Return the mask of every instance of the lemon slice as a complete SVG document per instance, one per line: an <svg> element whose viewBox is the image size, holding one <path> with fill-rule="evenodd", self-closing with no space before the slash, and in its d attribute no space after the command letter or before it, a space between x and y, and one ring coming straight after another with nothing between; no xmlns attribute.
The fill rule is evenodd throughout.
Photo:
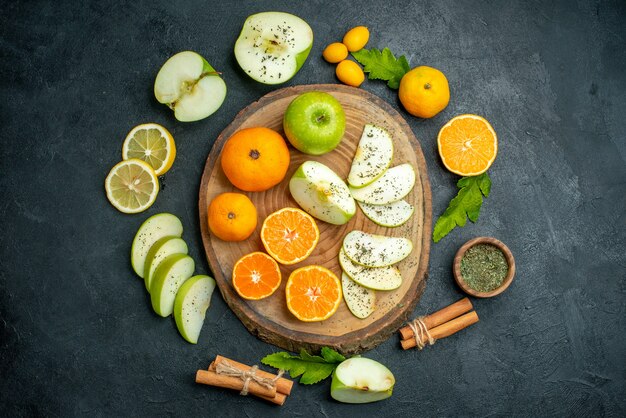
<svg viewBox="0 0 626 418"><path fill-rule="evenodd" d="M130 131L123 144L122 153L123 160L128 160L132 158L136 158L144 161L152 166L157 176L165 174L171 167L174 161L176 154L175 142L172 136L168 130L162 126L155 123L148 123L137 126Z"/></svg>
<svg viewBox="0 0 626 418"><path fill-rule="evenodd" d="M153 168L147 163L139 159L129 159L119 163L112 168L105 181L105 188L108 199L115 208L124 213L136 213L144 211L153 204L157 196L159 189L158 179Z"/></svg>

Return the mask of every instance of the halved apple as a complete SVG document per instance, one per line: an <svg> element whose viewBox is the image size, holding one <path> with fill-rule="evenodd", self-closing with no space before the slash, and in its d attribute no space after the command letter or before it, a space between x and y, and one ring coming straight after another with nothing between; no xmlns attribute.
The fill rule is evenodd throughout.
<svg viewBox="0 0 626 418"><path fill-rule="evenodd" d="M157 314L163 317L171 315L173 311L176 294L183 283L193 275L195 264L192 258L185 254L173 254L164 259L155 272L152 281L150 291L152 307Z"/></svg>
<svg viewBox="0 0 626 418"><path fill-rule="evenodd" d="M373 182L385 173L391 163L393 156L393 140L386 129L370 124L366 124L365 126L354 157L348 177L348 183L355 188L363 187Z"/></svg>
<svg viewBox="0 0 626 418"><path fill-rule="evenodd" d="M355 282L363 287L375 290L387 291L396 289L400 287L402 283L402 276L398 268L394 266L374 267L368 267L354 263L346 254L342 247L339 253L339 262L344 273Z"/></svg>
<svg viewBox="0 0 626 418"><path fill-rule="evenodd" d="M323 221L337 225L342 225L348 222L356 212L356 205L346 184L334 171L321 163L314 161L306 161L296 171L290 180L289 187L292 196L301 207L309 214Z"/></svg>
<svg viewBox="0 0 626 418"><path fill-rule="evenodd" d="M369 267L382 267L391 265L401 261L411 253L413 247L412 243L409 239L400 237L390 237L371 234L360 231L350 231L343 240L343 249L348 258L358 264Z"/></svg>
<svg viewBox="0 0 626 418"><path fill-rule="evenodd" d="M389 169L378 179L366 186L359 188L350 187L350 191L354 199L361 202L378 205L383 205L395 202L402 199L411 192L414 186L416 178L414 169L408 162Z"/></svg>
<svg viewBox="0 0 626 418"><path fill-rule="evenodd" d="M266 84L279 84L287 81L293 77L303 65L311 49L313 42L313 32L310 26L302 19L289 13L279 12L264 12L249 16L244 23L242 30L235 44L234 50L236 59L243 71L254 80Z"/></svg>
<svg viewBox="0 0 626 418"><path fill-rule="evenodd" d="M376 301L376 295L374 291L360 285L354 281L343 271L341 280L342 284L343 296L347 306L351 313L358 318L362 319L366 318L374 312Z"/></svg>
<svg viewBox="0 0 626 418"><path fill-rule="evenodd" d="M168 105L174 112L176 119L183 122L190 122L199 120L207 117L214 113L222 104L226 95L226 84L215 69L201 56L195 52L189 51L183 51L169 58L162 67L157 75L154 86L154 93L157 100L161 103Z"/></svg>
<svg viewBox="0 0 626 418"><path fill-rule="evenodd" d="M146 257L146 261L144 269L144 279L146 288L149 292L154 273L162 261L169 255L178 253L187 254L188 250L187 244L181 238L168 236L160 239L151 247Z"/></svg>
<svg viewBox="0 0 626 418"><path fill-rule="evenodd" d="M206 312L210 305L212 295L216 287L216 283L214 279L205 275L198 275L192 277L183 283L176 295L174 306L174 316L177 327L182 337L192 344L196 344L204 322Z"/></svg>
<svg viewBox="0 0 626 418"><path fill-rule="evenodd" d="M167 236L180 237L183 231L183 227L181 221L174 215L167 213L161 213L152 216L145 221L139 228L134 238L131 249L131 264L134 270L139 277L144 278L145 266L146 258L149 251L155 242L162 238Z"/></svg>
<svg viewBox="0 0 626 418"><path fill-rule="evenodd" d="M346 360L339 364L333 373L331 385L331 397L338 401L346 403L366 403L373 402L389 398L392 394L395 383L395 379L391 371L379 362L363 357L354 357Z"/></svg>
<svg viewBox="0 0 626 418"><path fill-rule="evenodd" d="M385 205L373 205L357 201L359 205L365 215L376 224L387 227L397 227L403 224L410 219L414 212L414 206L403 200L402 200Z"/></svg>

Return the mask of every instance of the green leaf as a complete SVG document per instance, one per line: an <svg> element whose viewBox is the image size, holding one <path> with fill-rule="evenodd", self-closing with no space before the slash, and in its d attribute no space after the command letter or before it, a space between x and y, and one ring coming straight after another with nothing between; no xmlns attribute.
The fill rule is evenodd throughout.
<svg viewBox="0 0 626 418"><path fill-rule="evenodd" d="M352 53L352 55L364 68L364 72L368 73L369 80L376 79L385 80L390 88L398 90L401 78L410 70L409 64L405 56L403 55L396 59L393 53L386 47L381 51L375 48L369 50L365 49Z"/></svg>
<svg viewBox="0 0 626 418"><path fill-rule="evenodd" d="M278 369L287 370L292 378L300 376L300 384L313 384L325 379L330 376L339 363L345 360L343 356L330 348L322 347L322 356L311 355L306 350L302 349L299 355L292 355L286 352L279 352L268 355L261 360L262 363Z"/></svg>
<svg viewBox="0 0 626 418"><path fill-rule="evenodd" d="M483 199L483 196L488 197L491 187L491 180L486 172L478 176L466 177L461 178L457 183L457 187L460 189L456 197L452 199L444 213L438 218L433 231L433 241L437 242L458 226L463 227L466 223L468 217L473 223L478 220Z"/></svg>

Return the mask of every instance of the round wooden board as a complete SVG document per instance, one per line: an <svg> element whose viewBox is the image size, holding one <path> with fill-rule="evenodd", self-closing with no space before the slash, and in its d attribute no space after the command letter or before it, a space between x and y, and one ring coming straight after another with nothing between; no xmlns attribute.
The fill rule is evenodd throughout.
<svg viewBox="0 0 626 418"><path fill-rule="evenodd" d="M201 183L199 197L199 209L201 232L207 258L223 298L250 332L265 341L291 351L299 351L300 347L316 352L323 346L332 347L345 354L351 354L370 349L384 341L401 326L415 306L424 289L428 268L431 225L431 194L425 160L418 142L405 120L386 102L374 95L363 90L340 85L306 85L286 88L272 92L242 110L216 140L208 156ZM281 266L282 278L281 287L271 296L261 301L246 301L235 292L231 282L233 264L242 256L254 251L264 251L259 234L263 219L270 213L284 207L298 207L288 191L289 178L305 160L315 160L327 165L343 178L347 177L365 123L372 123L386 128L394 140L394 154L392 166L408 162L415 168L417 177L415 187L406 199L415 206L415 213L407 223L397 228L380 227L368 219L359 209L348 224L337 226L318 221L321 236L317 246L310 258L292 266ZM283 134L282 119L287 106L299 94L312 90L328 92L340 101L346 114L346 132L340 145L332 152L318 157L303 154L290 146L291 162L286 177L280 184L265 192L246 193L258 209L259 224L251 237L243 242L225 242L213 236L208 229L207 206L213 198L222 192L241 192L228 181L221 168L220 155L224 144L231 135L242 128L261 126L269 127ZM338 254L344 236L351 230L360 230L376 234L410 238L415 246L411 255L398 264L403 277L403 286L393 291L377 291L377 309L368 319L358 319L352 315L343 301L335 314L327 320L315 323L307 323L297 320L287 309L284 290L287 279L294 269L313 264L325 266L341 277Z"/></svg>

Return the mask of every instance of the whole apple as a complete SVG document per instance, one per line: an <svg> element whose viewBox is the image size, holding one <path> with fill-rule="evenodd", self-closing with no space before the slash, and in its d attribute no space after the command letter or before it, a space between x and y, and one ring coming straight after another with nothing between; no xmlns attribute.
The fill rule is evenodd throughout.
<svg viewBox="0 0 626 418"><path fill-rule="evenodd" d="M283 119L283 127L288 140L295 148L304 153L312 155L321 155L331 151L337 147L343 138L346 123L344 110L338 100L328 93L316 91L300 94L288 106Z"/></svg>

